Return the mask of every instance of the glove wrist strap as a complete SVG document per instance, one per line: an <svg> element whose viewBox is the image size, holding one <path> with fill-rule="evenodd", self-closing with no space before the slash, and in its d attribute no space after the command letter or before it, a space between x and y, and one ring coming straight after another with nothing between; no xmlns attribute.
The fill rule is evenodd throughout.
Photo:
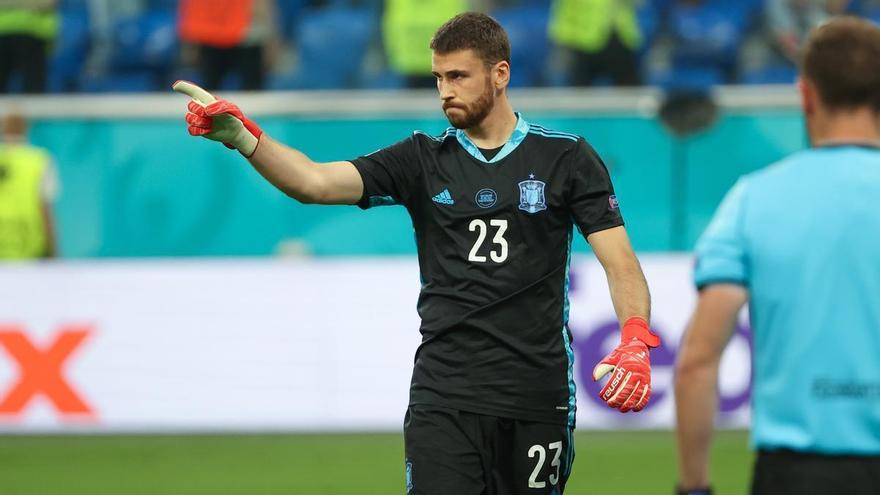
<svg viewBox="0 0 880 495"><path fill-rule="evenodd" d="M242 128L233 145L245 158L250 158L254 153L259 143L259 138L245 128Z"/></svg>
<svg viewBox="0 0 880 495"><path fill-rule="evenodd" d="M642 317L635 316L627 319L624 323L621 332L621 342L627 342L634 338L644 343L650 348L655 348L660 346L661 342L660 337L652 332L649 328L648 322Z"/></svg>

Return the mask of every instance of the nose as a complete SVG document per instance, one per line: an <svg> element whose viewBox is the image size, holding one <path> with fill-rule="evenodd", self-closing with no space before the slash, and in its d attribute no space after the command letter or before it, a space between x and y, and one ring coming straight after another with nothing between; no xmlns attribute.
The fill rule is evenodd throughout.
<svg viewBox="0 0 880 495"><path fill-rule="evenodd" d="M454 94L451 90L451 84L445 83L443 78L437 78L437 86L440 97L442 101L448 101L454 98Z"/></svg>

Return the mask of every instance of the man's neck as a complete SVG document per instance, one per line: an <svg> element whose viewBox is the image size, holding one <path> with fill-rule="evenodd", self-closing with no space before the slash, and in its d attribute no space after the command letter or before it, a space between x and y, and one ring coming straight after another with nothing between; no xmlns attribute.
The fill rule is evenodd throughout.
<svg viewBox="0 0 880 495"><path fill-rule="evenodd" d="M880 126L878 126L877 116L872 111L864 109L847 112L839 112L825 116L815 127L812 138L813 145L818 146L838 144L863 144L880 145Z"/></svg>
<svg viewBox="0 0 880 495"><path fill-rule="evenodd" d="M517 123L517 117L505 96L501 98L497 101L495 106L487 117L477 126L471 128L465 129L465 133L477 147L484 149L492 149L500 147L507 143L516 127Z"/></svg>

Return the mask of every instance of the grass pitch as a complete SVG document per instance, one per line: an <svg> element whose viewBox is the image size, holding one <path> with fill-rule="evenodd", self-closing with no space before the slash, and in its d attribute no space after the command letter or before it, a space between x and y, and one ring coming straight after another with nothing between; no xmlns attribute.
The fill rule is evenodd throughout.
<svg viewBox="0 0 880 495"><path fill-rule="evenodd" d="M0 494L5 495L302 495L379 495L404 494L403 442L401 434L355 434L180 436L0 436ZM672 493L676 477L676 457L673 433L653 432L579 432L576 436L576 459L566 495L594 494L663 495ZM725 432L717 434L713 454L713 481L718 495L747 494L752 457L747 448L747 435L743 432Z"/></svg>

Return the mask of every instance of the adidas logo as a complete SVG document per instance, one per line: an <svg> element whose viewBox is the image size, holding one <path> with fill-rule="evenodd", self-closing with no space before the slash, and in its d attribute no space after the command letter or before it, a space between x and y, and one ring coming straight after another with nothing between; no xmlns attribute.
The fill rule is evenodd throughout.
<svg viewBox="0 0 880 495"><path fill-rule="evenodd" d="M440 204L449 205L455 204L449 192L448 189L444 189L443 191L432 198L432 202L433 201Z"/></svg>

